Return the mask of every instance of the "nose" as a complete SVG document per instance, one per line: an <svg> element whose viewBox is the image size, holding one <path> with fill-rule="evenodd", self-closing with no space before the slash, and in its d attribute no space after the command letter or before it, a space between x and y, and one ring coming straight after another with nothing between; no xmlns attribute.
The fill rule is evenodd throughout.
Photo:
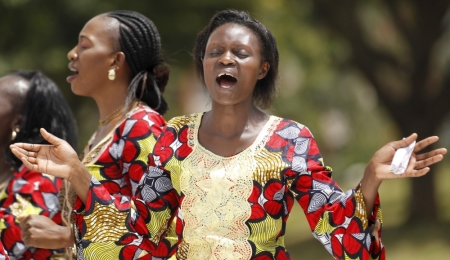
<svg viewBox="0 0 450 260"><path fill-rule="evenodd" d="M223 52L225 53L221 56L219 61L220 63L221 64L227 66L236 64L235 63L235 62L233 54L229 52Z"/></svg>
<svg viewBox="0 0 450 260"><path fill-rule="evenodd" d="M77 57L76 50L75 52L76 48L75 46L73 49L68 52L67 56L70 61L75 60Z"/></svg>

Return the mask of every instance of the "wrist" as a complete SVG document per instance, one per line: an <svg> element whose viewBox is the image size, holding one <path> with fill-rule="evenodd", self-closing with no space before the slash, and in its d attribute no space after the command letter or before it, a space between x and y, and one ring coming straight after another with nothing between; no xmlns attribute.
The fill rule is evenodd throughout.
<svg viewBox="0 0 450 260"><path fill-rule="evenodd" d="M363 178L361 182L361 184L365 189L369 189L371 188L377 191L382 182L382 180L378 179L376 175L376 171L374 165L370 162L367 166L365 170Z"/></svg>
<svg viewBox="0 0 450 260"><path fill-rule="evenodd" d="M79 197L84 204L86 201L92 178L92 176L90 173L81 162L78 162L78 163L72 166L68 177L67 178L71 185L74 189L78 197L78 199Z"/></svg>
<svg viewBox="0 0 450 260"><path fill-rule="evenodd" d="M61 247L63 248L68 247L72 247L74 244L74 239L71 227L64 226L60 226L61 230L62 231L58 233L61 234L60 241L62 242Z"/></svg>
<svg viewBox="0 0 450 260"><path fill-rule="evenodd" d="M83 170L84 166L80 161L76 161L71 167L71 168L68 175L66 179L71 183L78 178L79 178Z"/></svg>

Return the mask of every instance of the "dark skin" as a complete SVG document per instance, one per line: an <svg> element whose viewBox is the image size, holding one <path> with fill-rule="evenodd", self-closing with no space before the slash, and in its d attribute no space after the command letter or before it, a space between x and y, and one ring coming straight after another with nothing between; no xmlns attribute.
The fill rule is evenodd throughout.
<svg viewBox="0 0 450 260"><path fill-rule="evenodd" d="M128 87L131 80L131 72L123 52L118 52L116 49L118 45L119 31L119 22L104 15L99 15L88 21L79 34L78 44L68 53L69 65L69 69L76 73L66 78L70 84L74 94L93 98L97 104L101 120L106 118L121 105L123 105ZM109 134L123 118L117 117L112 120L107 124L99 127L92 145L93 147ZM109 69L114 69L117 77L112 81L108 79L107 74Z"/></svg>
<svg viewBox="0 0 450 260"><path fill-rule="evenodd" d="M257 80L264 78L270 68L270 64L261 58L261 45L255 33L246 27L231 23L227 23L215 29L208 41L203 59L204 75L204 81L212 100L212 109L203 116L199 132L199 141L205 148L219 156L231 156L249 147L255 140L270 116L259 109L252 102L252 96ZM428 137L416 143L415 147L406 170L403 174L395 174L390 171L390 165L395 151L412 143L417 139L417 134L412 134L404 139L386 144L376 152L368 164L361 182L365 205L367 214L371 214L380 184L384 180L399 178L420 177L429 171L429 166L441 161L448 150L441 148L420 154L418 153L439 140L437 136ZM90 180L90 175L79 161L75 152L66 142L41 129L41 135L53 145L38 145L19 143L11 146L13 153L22 160L26 167L69 180L74 187L81 200L85 202L89 184L83 181ZM225 73L227 79L223 81Z"/></svg>
<svg viewBox="0 0 450 260"><path fill-rule="evenodd" d="M246 27L231 23L227 23L215 29L209 38L203 59L204 76L205 84L212 99L212 109L204 115L199 131L199 141L204 147L217 155L224 156L231 156L243 150L252 144L268 120L269 116L254 106L251 97L257 81L265 77L271 65L261 59L261 44L255 34ZM447 150L443 148L437 149L428 153L416 155L417 152L438 141L438 137L434 136L425 139L417 143L406 173L399 175L393 174L390 170L391 161L396 150L410 144L417 139L417 135L413 134L403 140L389 143L376 152L366 168L361 184L367 213L369 216L373 209L379 186L383 180L408 177L418 177L426 174L429 170L428 166L440 161ZM226 84L222 86L216 79L223 73L233 76L237 80L235 84Z"/></svg>
<svg viewBox="0 0 450 260"><path fill-rule="evenodd" d="M207 149L216 154L224 157L234 155L248 147L252 144L268 120L270 116L258 109L253 103L252 96L257 80L264 78L270 68L269 63L261 60L261 49L258 38L250 29L233 24L226 24L216 29L209 38L202 65L205 69L205 83L212 99L212 109L203 116L199 132L199 142ZM217 80L217 76L224 73L232 76L238 81L230 87L221 87Z"/></svg>
<svg viewBox="0 0 450 260"><path fill-rule="evenodd" d="M12 131L18 128L22 117L19 113L15 112L13 108L18 105L20 99L24 99L30 87L28 81L18 76L12 75L8 75L0 78L0 122L2 122L3 127L0 128L0 185L4 186L8 183L12 176L12 175L17 169L6 163L5 153L4 153L11 141L12 136Z"/></svg>
<svg viewBox="0 0 450 260"><path fill-rule="evenodd" d="M99 112L100 119L104 119L119 107L125 103L125 97L131 78L131 71L125 60L125 55L121 52L115 51L118 45L119 29L119 24L116 20L100 14L88 21L79 34L78 43L68 54L69 64L69 70L76 72L67 78L74 94L93 98L97 104ZM27 246L54 249L72 246L74 242L71 228L57 225L50 219L44 216L36 215L29 215L20 218L20 224L22 231L22 238ZM68 156L71 167L67 172L77 171L77 177L70 180L81 200L85 202L92 176L80 162L76 153L71 147L64 146L57 150ZM97 129L92 145L92 149L110 133L123 118L119 116ZM110 69L114 69L117 77L112 82L107 76ZM64 164L65 158L54 157L60 164Z"/></svg>

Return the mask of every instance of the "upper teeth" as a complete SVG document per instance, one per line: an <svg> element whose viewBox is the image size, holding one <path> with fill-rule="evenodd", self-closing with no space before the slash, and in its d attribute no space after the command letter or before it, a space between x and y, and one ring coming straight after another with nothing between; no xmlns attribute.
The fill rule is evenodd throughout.
<svg viewBox="0 0 450 260"><path fill-rule="evenodd" d="M221 73L221 75L220 73L218 77L225 76L229 76L234 77L230 75L225 73Z"/></svg>

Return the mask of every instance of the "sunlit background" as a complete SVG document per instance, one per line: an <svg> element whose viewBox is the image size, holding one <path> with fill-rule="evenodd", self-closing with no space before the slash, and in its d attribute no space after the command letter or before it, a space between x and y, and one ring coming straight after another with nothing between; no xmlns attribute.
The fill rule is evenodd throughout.
<svg viewBox="0 0 450 260"><path fill-rule="evenodd" d="M280 77L278 97L269 113L295 120L308 126L314 134L327 164L334 168L334 177L345 190L357 185L369 160L375 151L387 142L401 138L415 131L421 136L440 135L439 146L450 147L450 32L449 1L377 0L226 0L157 1L153 0L103 1L85 0L0 0L0 76L16 69L39 69L56 82L69 102L77 119L80 150L97 127L98 117L95 103L90 99L73 95L65 78L69 75L67 53L77 42L78 33L86 22L95 15L117 9L127 9L139 11L154 21L161 35L165 58L172 71L165 95L171 107L165 118L208 109L208 98L194 72L191 52L196 35L216 12L228 8L245 10L267 26L276 37L280 53ZM380 192L384 221L382 237L387 250L387 259L447 259L450 255L450 161L448 157L426 177L413 180L396 180L383 183ZM313 239L300 207L296 205L289 220L285 242L294 259L333 259L319 242Z"/></svg>

